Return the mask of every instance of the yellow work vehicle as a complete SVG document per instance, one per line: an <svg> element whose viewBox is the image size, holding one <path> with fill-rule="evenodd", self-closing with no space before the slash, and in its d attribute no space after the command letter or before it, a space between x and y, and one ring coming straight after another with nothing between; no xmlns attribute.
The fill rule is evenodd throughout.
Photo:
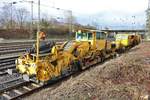
<svg viewBox="0 0 150 100"><path fill-rule="evenodd" d="M135 34L135 33L131 35L132 41L131 45L132 43L132 46L138 45L141 41L141 36L139 34Z"/></svg>
<svg viewBox="0 0 150 100"><path fill-rule="evenodd" d="M57 79L62 77L67 76L77 71L86 69L87 68L94 64L105 61L104 60L104 59L115 55L115 45L110 42L112 41L108 41L107 38L107 33L105 32L94 30L78 30L80 31L76 32L75 40L68 41L63 44L62 46L58 47L55 44L51 49L50 47L51 51L48 53L40 54L39 51L38 46L37 47L36 51L37 50L36 54L27 54L23 56L18 58L16 61L16 69L22 74L24 79L29 81L35 79L35 81L47 83L49 81ZM39 40L37 40L37 45L40 45L39 44Z"/></svg>
<svg viewBox="0 0 150 100"><path fill-rule="evenodd" d="M141 38L140 35L134 34L124 33L120 33L116 35L116 40L115 41L116 45L116 49L118 50L122 50L123 48L123 50L129 47L132 47L140 43L141 42Z"/></svg>

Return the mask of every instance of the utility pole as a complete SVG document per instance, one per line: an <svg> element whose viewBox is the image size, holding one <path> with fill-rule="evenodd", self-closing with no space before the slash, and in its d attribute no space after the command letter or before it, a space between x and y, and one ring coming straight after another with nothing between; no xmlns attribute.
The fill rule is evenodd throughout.
<svg viewBox="0 0 150 100"><path fill-rule="evenodd" d="M71 39L73 26L73 18L72 11L70 10L68 10L57 8L54 9L65 11L63 12L67 12L68 15L66 16L70 15L69 16L67 19L68 23L67 22L69 30L69 34L67 35L69 35L68 39Z"/></svg>
<svg viewBox="0 0 150 100"><path fill-rule="evenodd" d="M12 22L13 24L12 19L12 7L13 3L10 3L11 9L11 30L12 28Z"/></svg>
<svg viewBox="0 0 150 100"><path fill-rule="evenodd" d="M29 1L31 4L31 19L30 32L30 39L34 38L33 37L33 4L34 2L33 1Z"/></svg>
<svg viewBox="0 0 150 100"><path fill-rule="evenodd" d="M30 39L34 38L33 37L33 5L34 1L25 1L31 4L31 18L30 31Z"/></svg>
<svg viewBox="0 0 150 100"><path fill-rule="evenodd" d="M55 7L55 2L53 0L53 6L49 8L54 8L54 9L63 11L68 13L69 14L68 21L69 35L68 33L69 36L69 40L72 34L73 28L73 17L72 12L73 11L69 10L58 8ZM46 4L45 6L47 6ZM49 6L48 5L48 7L49 7Z"/></svg>
<svg viewBox="0 0 150 100"><path fill-rule="evenodd" d="M39 33L40 31L40 0L38 0L38 22L37 29Z"/></svg>
<svg viewBox="0 0 150 100"><path fill-rule="evenodd" d="M72 22L73 24L72 19L73 21L72 11L70 10L68 11L70 16L69 19L69 39L71 39L72 35Z"/></svg>
<svg viewBox="0 0 150 100"><path fill-rule="evenodd" d="M40 40L39 39L40 27L40 0L38 0L38 19L37 32L37 55L36 62L38 62L39 58L39 44Z"/></svg>
<svg viewBox="0 0 150 100"><path fill-rule="evenodd" d="M69 14L67 15L68 19L67 17L68 22L69 34L67 35L69 35L68 39L71 40L73 27L73 18L72 11L70 10L64 10L65 11ZM64 9L60 9L62 10Z"/></svg>
<svg viewBox="0 0 150 100"><path fill-rule="evenodd" d="M133 21L132 22L132 30L134 30L135 24L135 16L132 16L133 20L132 18Z"/></svg>

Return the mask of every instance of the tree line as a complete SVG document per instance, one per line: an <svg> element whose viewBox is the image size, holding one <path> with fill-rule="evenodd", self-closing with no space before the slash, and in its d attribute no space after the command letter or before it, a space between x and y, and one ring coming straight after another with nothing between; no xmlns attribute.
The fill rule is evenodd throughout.
<svg viewBox="0 0 150 100"><path fill-rule="evenodd" d="M4 5L1 9L0 14L1 12L0 19L0 37L3 38L8 38L8 39L12 37L12 34L13 35L17 35L16 38L31 38L29 39L35 38L36 33L37 29L37 25L38 23L36 19L34 17L32 22L31 18L31 14L30 11L29 11L25 8L17 8L13 6L8 5ZM49 38L56 37L66 37L70 36L68 34L70 31L70 29L72 33L76 30L80 29L87 28L95 29L95 27L88 25L82 25L77 22L76 17L72 15L70 16L69 14L65 15L64 21L62 22L59 21L60 18L55 18L51 17L46 14L42 14L41 20L40 23L41 31L43 31L47 33ZM15 37L15 36L13 37L14 39Z"/></svg>

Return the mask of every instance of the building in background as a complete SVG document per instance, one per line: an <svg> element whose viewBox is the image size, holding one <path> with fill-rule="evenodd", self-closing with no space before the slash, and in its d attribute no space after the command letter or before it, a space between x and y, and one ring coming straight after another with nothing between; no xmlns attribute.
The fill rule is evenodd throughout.
<svg viewBox="0 0 150 100"><path fill-rule="evenodd" d="M146 30L148 30L148 32L146 32L146 36L147 40L150 40L150 0L148 2L148 9L146 11L147 18L146 23Z"/></svg>

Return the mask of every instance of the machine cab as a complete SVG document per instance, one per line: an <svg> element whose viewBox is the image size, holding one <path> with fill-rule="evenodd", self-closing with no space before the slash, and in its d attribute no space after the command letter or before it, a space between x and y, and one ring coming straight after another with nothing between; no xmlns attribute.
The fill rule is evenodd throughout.
<svg viewBox="0 0 150 100"><path fill-rule="evenodd" d="M105 43L107 42L107 38L106 40L107 36L106 32L94 30L84 31L82 32L80 29L77 33L76 31L76 41L88 41L92 43L90 44L94 45L92 46L100 50L105 48L109 48L109 46L110 48L109 43Z"/></svg>
<svg viewBox="0 0 150 100"><path fill-rule="evenodd" d="M76 31L76 41L92 41L93 40L93 36L92 32L81 32L81 31L80 29L77 33Z"/></svg>

